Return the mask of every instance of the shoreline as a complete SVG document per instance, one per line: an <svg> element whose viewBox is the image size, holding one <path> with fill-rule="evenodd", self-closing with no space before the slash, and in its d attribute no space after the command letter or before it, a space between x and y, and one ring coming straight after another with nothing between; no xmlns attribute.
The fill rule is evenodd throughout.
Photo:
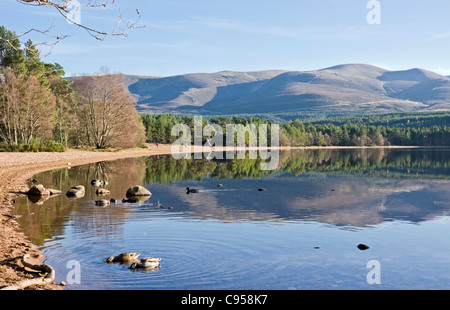
<svg viewBox="0 0 450 310"><path fill-rule="evenodd" d="M28 191L30 178L36 174L51 170L77 166L96 162L157 155L170 155L172 151L172 145L160 145L148 144L148 149L141 149L123 150L115 152L106 152L69 150L62 153L0 153L0 288L14 284L20 281L33 278L33 273L26 270L20 261L23 255L30 254L30 261L34 264L41 264L44 257L40 250L25 236L18 223L11 214L16 198L22 196ZM443 149L450 147L406 146L345 147L340 146L322 147L318 146L308 147L285 147L267 147L267 150L306 150L329 149ZM241 148L235 147L227 147L219 148L214 147L205 149L209 151L256 150L262 149L259 147L245 147ZM64 290L64 286L54 283L31 287L35 290ZM189 154L198 150L192 146L188 151Z"/></svg>

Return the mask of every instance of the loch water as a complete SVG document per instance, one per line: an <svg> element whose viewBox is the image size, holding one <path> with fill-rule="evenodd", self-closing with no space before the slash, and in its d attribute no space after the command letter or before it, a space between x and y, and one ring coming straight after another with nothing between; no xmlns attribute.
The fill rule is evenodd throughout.
<svg viewBox="0 0 450 310"><path fill-rule="evenodd" d="M56 270L56 282L66 281L68 290L92 289L121 290L244 290L359 289L368 290L449 289L450 280L450 149L360 149L330 150L311 150L281 151L278 169L267 171L260 169L262 159L208 160L182 159L176 160L170 156L158 156L103 162L41 173L33 177L46 187L62 190L63 195L39 200L25 197L17 200L14 213L21 216L18 220L26 236L43 251L45 261ZM139 252L142 257L161 257L161 268L131 270L127 264L106 264L106 258L124 252ZM90 184L93 179L107 180L109 185L102 186L111 192L105 199L115 198L117 202L107 206L98 206L93 202L103 198L96 195L96 188ZM142 185L151 191L152 196L135 203L123 202L127 189L134 185ZM64 193L74 185L85 185L85 198L69 199ZM198 189L198 193L186 193L186 187ZM356 245L367 244L369 249L362 251Z"/></svg>

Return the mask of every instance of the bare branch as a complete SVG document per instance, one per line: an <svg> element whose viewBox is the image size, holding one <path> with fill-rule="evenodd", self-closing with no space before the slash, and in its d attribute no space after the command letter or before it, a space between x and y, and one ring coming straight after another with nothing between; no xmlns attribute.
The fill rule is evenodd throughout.
<svg viewBox="0 0 450 310"><path fill-rule="evenodd" d="M41 34L54 40L52 43L46 42L34 43L34 46L38 48L41 46L45 46L49 47L49 51L44 55L33 55L39 57L45 57L49 55L54 47L62 40L71 36L67 35L53 35L49 33L54 27L54 20L51 25L47 29L43 30L32 28L23 33L16 36L18 39L31 33L36 32ZM19 48L12 44L11 39L8 39L0 37L0 41L6 42L10 47L17 51ZM35 51L26 46L21 48L24 52L35 53Z"/></svg>
<svg viewBox="0 0 450 310"><path fill-rule="evenodd" d="M103 40L109 36L115 36L123 38L127 37L130 30L144 27L138 25L141 15L139 9L135 9L138 16L135 21L125 21L119 8L119 18L111 31L103 31L81 23L73 19L71 15L74 4L80 9L84 7L93 8L99 7L104 8L115 5L115 0L105 0L101 1L89 0L84 1L64 0L15 0L20 3L28 5L52 7L56 9L67 21L87 31L92 36L99 40Z"/></svg>

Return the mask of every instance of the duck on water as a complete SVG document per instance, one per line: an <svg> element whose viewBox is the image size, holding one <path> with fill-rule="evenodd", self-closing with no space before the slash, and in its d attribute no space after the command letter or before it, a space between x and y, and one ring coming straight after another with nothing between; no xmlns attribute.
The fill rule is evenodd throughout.
<svg viewBox="0 0 450 310"><path fill-rule="evenodd" d="M195 193L199 193L199 190L197 189L191 189L188 187L186 187L186 194Z"/></svg>

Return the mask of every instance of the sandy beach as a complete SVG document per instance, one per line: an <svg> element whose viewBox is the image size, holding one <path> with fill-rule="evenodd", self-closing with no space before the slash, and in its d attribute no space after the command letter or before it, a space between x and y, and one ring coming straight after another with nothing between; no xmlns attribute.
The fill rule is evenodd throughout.
<svg viewBox="0 0 450 310"><path fill-rule="evenodd" d="M147 149L137 149L112 152L105 152L69 150L63 153L0 153L0 289L26 279L31 279L37 277L37 272L24 267L20 259L26 254L30 254L30 261L34 264L41 264L44 257L36 247L23 233L19 225L12 214L15 199L29 190L31 177L38 173L50 170L102 161L107 161L125 158L140 157L155 155L171 154L171 145L157 145L149 144ZM58 283L51 283L42 285L29 287L28 289L39 290L61 290L65 287ZM317 149L322 147L297 148L282 147L278 149ZM343 147L329 147L329 149L337 149Z"/></svg>

